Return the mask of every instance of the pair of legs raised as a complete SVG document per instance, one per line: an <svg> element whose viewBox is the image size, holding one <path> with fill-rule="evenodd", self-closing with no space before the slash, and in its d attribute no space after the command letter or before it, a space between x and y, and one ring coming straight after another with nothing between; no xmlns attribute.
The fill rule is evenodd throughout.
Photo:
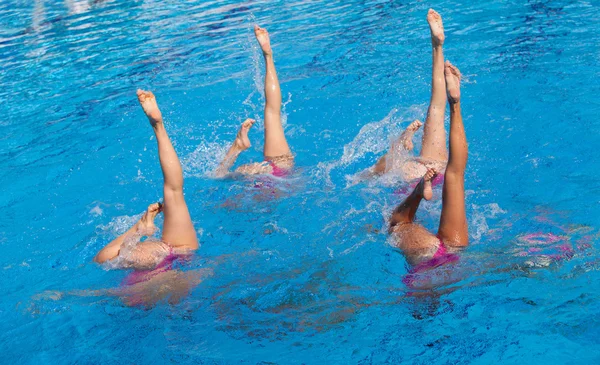
<svg viewBox="0 0 600 365"><path fill-rule="evenodd" d="M465 209L464 176L467 161L468 149L460 108L460 74L458 69L448 62L445 63L445 86L450 107L450 134L449 141L450 149L443 187L442 208L438 233L434 235L414 222L416 212L422 199L431 199L432 194L431 181L437 172L430 168L412 193L393 211L390 223L390 230L399 238L398 245L406 255L410 263L415 264L431 256L442 244L452 247L462 247L468 245L468 229Z"/></svg>
<svg viewBox="0 0 600 365"><path fill-rule="evenodd" d="M181 165L164 126L161 113L154 96L151 92L138 90L137 93L139 101L154 131L157 140L159 157L164 180L163 191L163 202L150 205L140 220L124 234L115 239L101 250L95 258L95 262L102 263L118 257L127 241L127 237L152 235L155 231L154 218L162 211L164 215L164 223L161 242L143 242L137 245L135 250L127 259L130 266L136 268L146 268L152 265L151 261L158 256L164 256L165 252L178 252L198 249L198 242L196 234L183 194L183 177Z"/></svg>
<svg viewBox="0 0 600 365"><path fill-rule="evenodd" d="M282 100L280 87L276 72L269 36L266 29L255 26L254 30L256 38L262 50L266 67L264 87L265 100L264 121L264 162L245 165L238 167L235 172L246 174L257 174L274 173L274 169L290 169L293 164L293 157L285 136L281 120L281 112ZM220 177L227 175L234 164L239 154L252 146L248 137L248 132L255 122L253 119L247 119L241 126L233 143L217 170L216 174Z"/></svg>
<svg viewBox="0 0 600 365"><path fill-rule="evenodd" d="M425 123L421 149L419 158L415 161L402 161L401 171L406 180L413 180L422 176L428 167L442 168L446 163L448 156L446 145L446 135L444 125L444 119L446 104L446 87L444 75L444 64L443 45L445 38L442 19L438 13L430 8L427 17L430 29L432 45L432 85L430 102ZM381 158L372 168L372 172L376 174L383 174L394 168L394 162L404 160L398 155L403 151L413 151L413 145L412 140L414 133L424 124L417 120L410 124L397 141L393 143L389 152Z"/></svg>

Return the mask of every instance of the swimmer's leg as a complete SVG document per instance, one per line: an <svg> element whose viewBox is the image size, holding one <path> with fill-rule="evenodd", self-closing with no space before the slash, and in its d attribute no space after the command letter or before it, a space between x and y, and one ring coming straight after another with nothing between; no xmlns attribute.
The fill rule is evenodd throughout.
<svg viewBox="0 0 600 365"><path fill-rule="evenodd" d="M164 180L163 191L164 200L163 204L164 220L162 240L173 247L183 249L190 249L194 250L198 248L198 242L195 230L184 198L183 189L183 175L181 165L164 126L162 116L154 96L151 92L147 91L138 90L137 93L139 101L151 124L155 133L158 145L158 150L160 162Z"/></svg>
<svg viewBox="0 0 600 365"><path fill-rule="evenodd" d="M461 114L460 101L460 71L449 62L445 63L445 73L447 93L450 106L450 153L443 186L442 208L438 236L448 245L457 247L468 245L468 227L465 209L464 178L468 154L468 147Z"/></svg>
<svg viewBox="0 0 600 365"><path fill-rule="evenodd" d="M119 297L127 306L142 306L148 308L152 307L161 302L167 301L171 304L177 304L194 288L205 279L213 275L213 270L208 268L183 272L178 270L172 270L160 273L148 280L129 286L124 286L114 290L111 294Z"/></svg>
<svg viewBox="0 0 600 365"><path fill-rule="evenodd" d="M422 199L431 200L433 192L432 191L431 180L436 176L437 172L432 169L428 169L426 173L410 195L393 211L390 221L390 228L391 228L398 224L405 223L411 223L414 221L416 213Z"/></svg>
<svg viewBox="0 0 600 365"><path fill-rule="evenodd" d="M240 153L248 149L251 145L250 141L248 137L248 133L250 129L254 124L256 120L250 119L246 119L239 128L236 138L232 144L226 155L216 171L216 177L223 177L228 174L230 169L234 164L238 157Z"/></svg>
<svg viewBox="0 0 600 365"><path fill-rule="evenodd" d="M445 37L441 16L431 8L428 13L427 18L430 28L433 51L432 52L432 89L430 102L424 127L424 131L420 156L426 159L440 161L445 163L447 160L446 135L444 127L444 119L446 104L444 69L444 64L443 45Z"/></svg>
<svg viewBox="0 0 600 365"><path fill-rule="evenodd" d="M102 263L116 258L119 254L124 243L130 238L137 235L141 238L145 236L151 236L155 231L154 218L159 214L162 209L161 204L156 203L149 206L147 210L136 224L130 228L127 232L118 237L102 249L99 252L94 259L95 262Z"/></svg>
<svg viewBox="0 0 600 365"><path fill-rule="evenodd" d="M96 297L103 296L112 295L117 291L114 289L100 289L96 290L73 290L64 292L53 290L48 290L41 293L35 295L31 298L34 302L43 301L56 301L64 299L66 297L74 296L79 297Z"/></svg>
<svg viewBox="0 0 600 365"><path fill-rule="evenodd" d="M275 157L290 155L291 157L291 152L286 139L281 121L281 110L282 100L280 87L275 67L269 36L267 30L256 25L254 29L256 38L259 43L263 53L266 67L264 90L266 102L265 104L264 119L265 134L264 151L265 160L269 160Z"/></svg>
<svg viewBox="0 0 600 365"><path fill-rule="evenodd" d="M387 155L382 156L374 166L372 170L374 174L382 174L389 170L393 166L387 166L388 162L392 162L399 151L403 151L403 150L408 152L412 151L414 147L413 142L413 138L415 133L423 124L420 120L415 120L406 128L400 136L391 146L390 150L385 154Z"/></svg>

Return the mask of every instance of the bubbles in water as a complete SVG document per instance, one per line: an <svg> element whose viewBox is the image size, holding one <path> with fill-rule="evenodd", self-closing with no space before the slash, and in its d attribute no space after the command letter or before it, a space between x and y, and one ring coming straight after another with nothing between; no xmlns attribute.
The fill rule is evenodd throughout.
<svg viewBox="0 0 600 365"><path fill-rule="evenodd" d="M136 223L141 217L143 213L131 216L123 215L125 216L118 216L112 219L108 224L104 225L99 225L98 228L101 234L103 235L116 237L124 233Z"/></svg>
<svg viewBox="0 0 600 365"><path fill-rule="evenodd" d="M319 173L328 185L334 186L331 177L331 172L335 169L349 166L357 162L368 154L378 155L390 149L391 142L398 138L404 128L409 124L403 122L411 122L424 113L425 105L413 105L399 115L399 109L395 108L390 111L382 120L369 123L363 126L353 140L344 146L342 157L337 161L326 163L319 163ZM352 169L353 173L346 176L347 187L354 185L366 179L365 176L369 175L369 170L363 170L357 174L353 172L357 169ZM397 155L399 160L391 163L397 165L411 156L404 152ZM415 149L418 149L420 138L415 134ZM370 167L377 162L376 158L370 163ZM394 173L394 182L397 183L397 177Z"/></svg>
<svg viewBox="0 0 600 365"><path fill-rule="evenodd" d="M343 154L339 162L342 165L347 165L355 161L369 152L378 153L383 151L388 148L391 131L394 127L392 123L395 119L393 119L399 109L392 109L381 121L369 123L363 126L355 138L349 143L344 146L343 150Z"/></svg>
<svg viewBox="0 0 600 365"><path fill-rule="evenodd" d="M493 203L480 206L473 204L472 207L472 211L470 215L470 220L469 225L470 227L469 232L471 237L474 241L478 241L489 231L489 227L487 219L493 219L497 218L500 214L506 214L506 211L502 210L497 203Z"/></svg>
<svg viewBox="0 0 600 365"><path fill-rule="evenodd" d="M91 209L89 213L95 216L99 216L103 214L103 211L101 207L97 205L95 207Z"/></svg>
<svg viewBox="0 0 600 365"><path fill-rule="evenodd" d="M185 177L195 176L196 177L214 177L214 173L219 165L220 161L224 158L228 148L226 145L222 145L216 142L208 142L202 141L192 153L182 159L182 164Z"/></svg>
<svg viewBox="0 0 600 365"><path fill-rule="evenodd" d="M286 109L287 105L292 102L292 94L288 92L288 98L286 101L282 102L281 117L281 122L284 129L287 125L288 115ZM289 132L291 131L286 131L289 133L285 133L289 136L294 134Z"/></svg>

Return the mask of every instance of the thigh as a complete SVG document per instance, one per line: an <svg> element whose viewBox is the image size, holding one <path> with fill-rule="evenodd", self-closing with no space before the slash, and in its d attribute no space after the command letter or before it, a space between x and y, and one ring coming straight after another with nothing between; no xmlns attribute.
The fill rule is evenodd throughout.
<svg viewBox="0 0 600 365"><path fill-rule="evenodd" d="M430 105L425 123L424 123L421 149L420 156L425 158L443 161L447 160L448 155L446 143L446 134L444 125L445 111L445 104L442 106L438 106Z"/></svg>
<svg viewBox="0 0 600 365"><path fill-rule="evenodd" d="M182 191L173 191L169 189L165 189L164 194L164 208L163 206L164 221L162 239L174 248L189 249L198 249L198 242L196 232L193 224Z"/></svg>
<svg viewBox="0 0 600 365"><path fill-rule="evenodd" d="M400 168L401 175L403 180L410 182L419 179L423 177L427 171L427 166L420 162L412 158L403 162Z"/></svg>
<svg viewBox="0 0 600 365"><path fill-rule="evenodd" d="M444 180L442 203L442 210L438 234L444 243L450 246L460 247L468 245L468 226L465 207L464 180L464 176L460 174L451 173L447 171L445 175Z"/></svg>

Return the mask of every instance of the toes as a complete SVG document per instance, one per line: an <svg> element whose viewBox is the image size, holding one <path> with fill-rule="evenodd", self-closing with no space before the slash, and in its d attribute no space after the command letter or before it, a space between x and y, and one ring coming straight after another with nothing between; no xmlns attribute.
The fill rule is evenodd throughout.
<svg viewBox="0 0 600 365"><path fill-rule="evenodd" d="M143 102L149 99L151 99L155 98L154 94L150 91L142 90L143 89L138 89L136 93L140 102Z"/></svg>
<svg viewBox="0 0 600 365"><path fill-rule="evenodd" d="M267 30L264 28L259 27L261 26L255 25L254 28L255 33L258 37L258 35L262 35L267 33Z"/></svg>
<svg viewBox="0 0 600 365"><path fill-rule="evenodd" d="M453 74L460 80L462 76L459 69L455 66L454 65L450 65L450 69Z"/></svg>
<svg viewBox="0 0 600 365"><path fill-rule="evenodd" d="M460 70L454 65L449 61L446 61L445 64L445 71L449 72L460 78L461 76Z"/></svg>
<svg viewBox="0 0 600 365"><path fill-rule="evenodd" d="M445 74L448 76L455 74L454 69L456 68L449 62L451 61L446 61L444 69Z"/></svg>
<svg viewBox="0 0 600 365"><path fill-rule="evenodd" d="M432 17L435 20L439 20L441 18L440 14L436 11L432 9L429 9L428 14L428 16Z"/></svg>
<svg viewBox="0 0 600 365"><path fill-rule="evenodd" d="M432 168L428 168L426 173L424 177L425 181L429 181L438 173Z"/></svg>
<svg viewBox="0 0 600 365"><path fill-rule="evenodd" d="M250 118L248 118L243 122L242 127L248 129L255 123L255 120Z"/></svg>
<svg viewBox="0 0 600 365"><path fill-rule="evenodd" d="M160 212L162 208L162 204L157 202L152 204L148 207L147 211L152 213L156 213Z"/></svg>

